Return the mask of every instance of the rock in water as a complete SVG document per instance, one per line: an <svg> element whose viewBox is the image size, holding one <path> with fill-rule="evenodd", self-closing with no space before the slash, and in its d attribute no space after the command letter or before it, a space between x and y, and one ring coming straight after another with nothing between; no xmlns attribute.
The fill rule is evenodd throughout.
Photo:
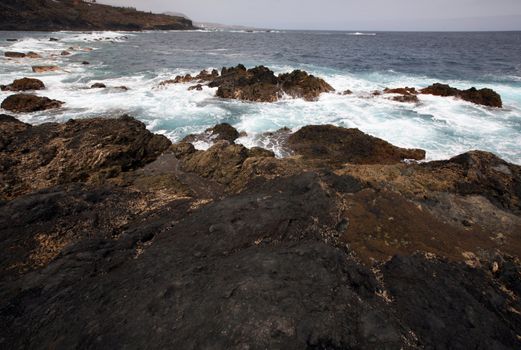
<svg viewBox="0 0 521 350"><path fill-rule="evenodd" d="M466 101L485 106L502 108L503 107L501 96L493 90L486 88L479 90L473 87L467 90L460 90L444 84L436 83L421 90L421 94L428 94L438 96L448 97L450 96L460 98Z"/></svg>
<svg viewBox="0 0 521 350"><path fill-rule="evenodd" d="M208 129L203 133L195 135L189 135L184 138L182 142L187 142L191 143L199 141L212 142L220 141L225 140L233 144L236 139L240 136L238 131L228 123L222 123Z"/></svg>
<svg viewBox="0 0 521 350"><path fill-rule="evenodd" d="M49 72L58 71L61 69L57 66L34 66L33 65L32 70L34 73L42 73Z"/></svg>
<svg viewBox="0 0 521 350"><path fill-rule="evenodd" d="M5 57L12 58L22 58L26 57L26 55L25 53L17 52L5 52L4 55Z"/></svg>
<svg viewBox="0 0 521 350"><path fill-rule="evenodd" d="M288 141L289 147L299 154L308 159L313 159L321 162L334 163L349 163L372 164L378 163L385 164L397 163L407 159L421 160L425 158L425 151L418 149L406 149L397 147L383 140L368 135L357 129L349 129L328 125L320 126L307 126L302 128L290 136Z"/></svg>
<svg viewBox="0 0 521 350"><path fill-rule="evenodd" d="M18 113L23 112L32 112L45 110L59 108L65 103L60 101L34 95L28 94L16 94L8 97L2 102L1 107L6 110Z"/></svg>
<svg viewBox="0 0 521 350"><path fill-rule="evenodd" d="M279 75L279 80L281 83L283 92L293 97L302 98L309 101L317 100L321 93L333 92L334 90L329 84L322 79L310 75L306 72L300 70L296 70L290 73Z"/></svg>
<svg viewBox="0 0 521 350"><path fill-rule="evenodd" d="M242 64L235 67L222 69L221 76L213 80L209 85L211 87L218 87L216 95L222 98L228 98L260 102L272 102L276 101L285 94L295 98L303 98L307 100L316 100L321 93L335 91L332 87L323 80L298 70L286 74L282 74L277 77L273 72L266 67L260 66L247 70Z"/></svg>
<svg viewBox="0 0 521 350"><path fill-rule="evenodd" d="M41 90L45 88L45 86L43 82L37 79L31 78L21 78L23 79L19 79L12 81L14 82L8 85L1 85L0 88L3 91L20 91L37 90Z"/></svg>

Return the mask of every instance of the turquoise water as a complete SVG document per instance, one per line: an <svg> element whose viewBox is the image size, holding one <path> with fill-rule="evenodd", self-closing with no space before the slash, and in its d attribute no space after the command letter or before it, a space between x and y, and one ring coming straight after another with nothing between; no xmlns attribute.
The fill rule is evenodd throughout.
<svg viewBox="0 0 521 350"><path fill-rule="evenodd" d="M63 110L19 115L20 119L33 123L128 113L145 122L150 130L164 134L175 141L190 133L199 132L219 122L228 122L249 135L238 140L248 146L263 145L260 133L276 130L285 126L296 129L304 125L328 123L348 127L355 127L400 146L426 148L428 159L442 159L473 149L491 151L510 161L521 164L521 33L359 33L337 32L166 32L123 33L111 32L82 33L64 32L55 33L0 32L0 51L35 51L42 55L42 60L0 58L0 83L5 84L24 76L39 77L49 88L38 93L67 102ZM187 90L190 83L159 88L158 83L179 74L195 73L201 70L235 65L239 63L251 67L262 64L278 72L304 69L327 80L337 91L352 90L354 95L323 94L318 102L284 99L276 103L251 103L217 99L214 89L206 88L201 92ZM422 88L435 82L447 83L460 88L491 87L503 96L504 109L491 109L451 98L420 96L421 104L407 104L391 101L388 96L372 96L371 92L388 87L412 86ZM30 68L32 64L62 66L62 71L39 75L32 73ZM95 82L102 82L109 86L127 86L130 90L123 92L117 89L97 90L86 89ZM70 56L59 56L61 50L76 47ZM9 96L8 92L1 92L0 99ZM58 38L58 42L48 41L50 36ZM18 38L16 42L7 42L6 38ZM81 61L89 61L91 65L82 65ZM198 144L202 149L209 145Z"/></svg>

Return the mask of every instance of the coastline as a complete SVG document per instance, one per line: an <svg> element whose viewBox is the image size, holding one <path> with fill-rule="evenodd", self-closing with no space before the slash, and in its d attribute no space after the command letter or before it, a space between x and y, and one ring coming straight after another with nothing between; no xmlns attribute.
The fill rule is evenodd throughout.
<svg viewBox="0 0 521 350"><path fill-rule="evenodd" d="M430 109L450 105L465 118L465 112L475 113L475 119L447 119L451 132L461 123L466 130L497 126L512 116L512 95L485 86L430 79L385 81L373 84L339 84L340 79L290 66L237 65L237 61L218 70L197 62L197 69L160 67L164 72L147 74L142 66L123 79L110 70L103 49L115 54L112 59L127 66L126 53L117 44L129 41L121 32L72 38L55 36L23 41L1 54L10 72L1 83L0 146L0 342L4 348L27 348L274 349L419 349L431 347L505 349L521 347L521 166L490 152L469 149L431 160L428 151L416 145L398 144L355 125L339 123L337 115L323 108L330 102L343 115L351 104L364 126L381 123L404 139L433 127L439 116ZM266 130L245 127L260 114L266 121L275 113L281 118ZM183 132L172 138L164 124L154 125L164 115L177 123L169 129ZM401 114L404 119L374 119L367 116L374 114ZM191 57L183 46L180 51L165 51L161 56ZM241 115L241 120L221 118L220 110ZM207 56L213 67L221 46ZM148 109L164 112L149 119ZM413 127L400 120L420 119ZM128 44L134 53L139 41ZM192 118L204 111L206 119ZM184 123L196 126L185 130Z"/></svg>
<svg viewBox="0 0 521 350"><path fill-rule="evenodd" d="M3 201L0 205L2 261L0 320L6 327L2 343L13 348L24 342L74 347L100 338L137 347L162 348L167 337L149 337L157 327L174 327L169 342L175 346L199 346L203 340L228 348L238 341L251 346L279 345L293 349L309 344L364 344L374 346L423 346L449 340L463 344L491 344L494 334L501 332L501 345L515 347L521 343L514 333L520 315L509 311L517 307L519 294L521 209L520 200L521 167L505 162L490 153L474 151L444 161L421 163L401 161L414 154L354 130L328 126L308 126L286 137L294 155L279 160L270 152L233 143L240 133L228 125L218 125L201 137L211 137L215 144L207 151L198 151L188 142L172 144L165 137L151 134L142 123L130 117L90 119L30 126L5 115L0 118ZM259 322L266 322L266 332L282 331L278 336L256 336ZM421 326L432 317L447 327ZM227 336L212 333L230 326L237 331ZM84 329L83 323L96 324L96 330ZM176 295L176 307L170 306L170 295ZM307 323L303 315L323 321ZM68 336L56 338L66 325ZM26 320L39 318L38 326ZM98 309L102 303L112 307Z"/></svg>

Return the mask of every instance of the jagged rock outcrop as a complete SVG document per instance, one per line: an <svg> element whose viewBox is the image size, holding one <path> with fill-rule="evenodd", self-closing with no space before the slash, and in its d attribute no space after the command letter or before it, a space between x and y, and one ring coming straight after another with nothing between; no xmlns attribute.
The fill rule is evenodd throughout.
<svg viewBox="0 0 521 350"><path fill-rule="evenodd" d="M461 90L453 88L448 85L437 83L421 90L421 94L427 94L446 97L456 97L473 103L491 107L496 107L501 108L503 107L501 96L492 89L485 88L479 90L473 87L467 90Z"/></svg>
<svg viewBox="0 0 521 350"><path fill-rule="evenodd" d="M3 91L21 91L40 90L45 89L44 83L40 80L32 78L23 78L14 80L11 84L7 85L0 85L0 89Z"/></svg>
<svg viewBox="0 0 521 350"><path fill-rule="evenodd" d="M303 98L310 101L318 98L321 93L334 91L334 89L322 79L309 75L305 72L297 70L291 73L282 74L277 77L272 71L262 65L251 69L247 69L241 65L239 66L230 68L223 68L220 77L212 81L209 85L211 87L218 87L216 95L222 98L230 98L250 101L263 102L275 102L285 94L297 98Z"/></svg>
<svg viewBox="0 0 521 350"><path fill-rule="evenodd" d="M3 146L0 150L1 168L0 182L1 193L0 198L9 198L56 185L77 182L98 182L104 179L114 177L121 173L144 165L157 157L170 146L170 141L163 136L154 135L147 131L144 124L128 116L116 119L108 119L72 120L64 124L48 123L32 127L10 119L0 121L0 128L4 134Z"/></svg>
<svg viewBox="0 0 521 350"><path fill-rule="evenodd" d="M0 343L7 348L170 348L396 349L515 349L521 347L521 260L521 215L519 208L521 168L484 152L470 152L442 162L406 163L400 161L407 152L356 130L312 125L294 133L283 131L302 154L278 160L269 150L251 149L222 139L206 151L198 151L187 141L172 145L162 137L155 137L134 119L99 119L30 126L8 116L0 116L0 160L8 160L6 169L19 169L15 183L52 179L26 191L12 192L0 204ZM45 149L54 145L63 161L37 162L36 149ZM114 163L119 170L108 176L97 176ZM56 181L59 172L72 174L63 181ZM231 126L216 126L234 135Z"/></svg>
<svg viewBox="0 0 521 350"><path fill-rule="evenodd" d="M299 70L277 76L269 68L262 66L248 69L240 63L237 67L223 68L220 75L218 71L214 70L210 73L205 70L201 71L197 76L193 77L189 74L182 76L178 76L174 79L162 81L158 86L165 86L170 84L198 82L199 84L189 88L189 90L195 89L202 90L202 83L207 83L208 87L217 88L216 96L221 98L234 99L256 102L274 102L286 95L295 98L302 98L309 101L317 100L321 93L325 93L335 91L332 87L322 79Z"/></svg>
<svg viewBox="0 0 521 350"><path fill-rule="evenodd" d="M357 163L366 164L377 163L381 164L396 163L408 159L421 160L425 158L425 151L417 149L405 149L394 146L383 140L365 134L357 129L348 129L337 127L330 125L324 125L320 126L306 126L290 136L288 140L288 145L292 150L308 159L311 159L332 164L337 163Z"/></svg>
<svg viewBox="0 0 521 350"><path fill-rule="evenodd" d="M32 71L35 73L44 73L49 72L58 71L61 69L57 66L32 66Z"/></svg>
<svg viewBox="0 0 521 350"><path fill-rule="evenodd" d="M59 108L65 103L60 101L56 100L29 94L22 93L9 96L3 100L1 104L1 108L16 113L41 111L51 109Z"/></svg>
<svg viewBox="0 0 521 350"><path fill-rule="evenodd" d="M222 123L208 129L203 133L195 135L189 135L184 138L183 142L193 143L198 141L213 142L223 140L233 143L240 135L238 131L228 123Z"/></svg>
<svg viewBox="0 0 521 350"><path fill-rule="evenodd" d="M68 0L55 1L51 0L3 0L0 4L0 30L22 30L45 31L74 30L179 30L194 29L192 21L186 18L138 11L133 8L125 7L116 7L84 1Z"/></svg>

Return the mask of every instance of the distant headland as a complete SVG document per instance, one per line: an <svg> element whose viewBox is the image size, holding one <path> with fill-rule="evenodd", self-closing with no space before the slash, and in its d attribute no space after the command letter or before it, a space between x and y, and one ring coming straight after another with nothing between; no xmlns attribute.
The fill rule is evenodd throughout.
<svg viewBox="0 0 521 350"><path fill-rule="evenodd" d="M94 0L90 1L74 0L62 0L58 1L52 0L5 0L0 3L0 30L27 31L87 30L127 30L131 31L144 30L184 30L195 29L191 20L180 16L174 16L163 14L156 14L138 11L134 8L126 7L116 7L99 4Z"/></svg>

